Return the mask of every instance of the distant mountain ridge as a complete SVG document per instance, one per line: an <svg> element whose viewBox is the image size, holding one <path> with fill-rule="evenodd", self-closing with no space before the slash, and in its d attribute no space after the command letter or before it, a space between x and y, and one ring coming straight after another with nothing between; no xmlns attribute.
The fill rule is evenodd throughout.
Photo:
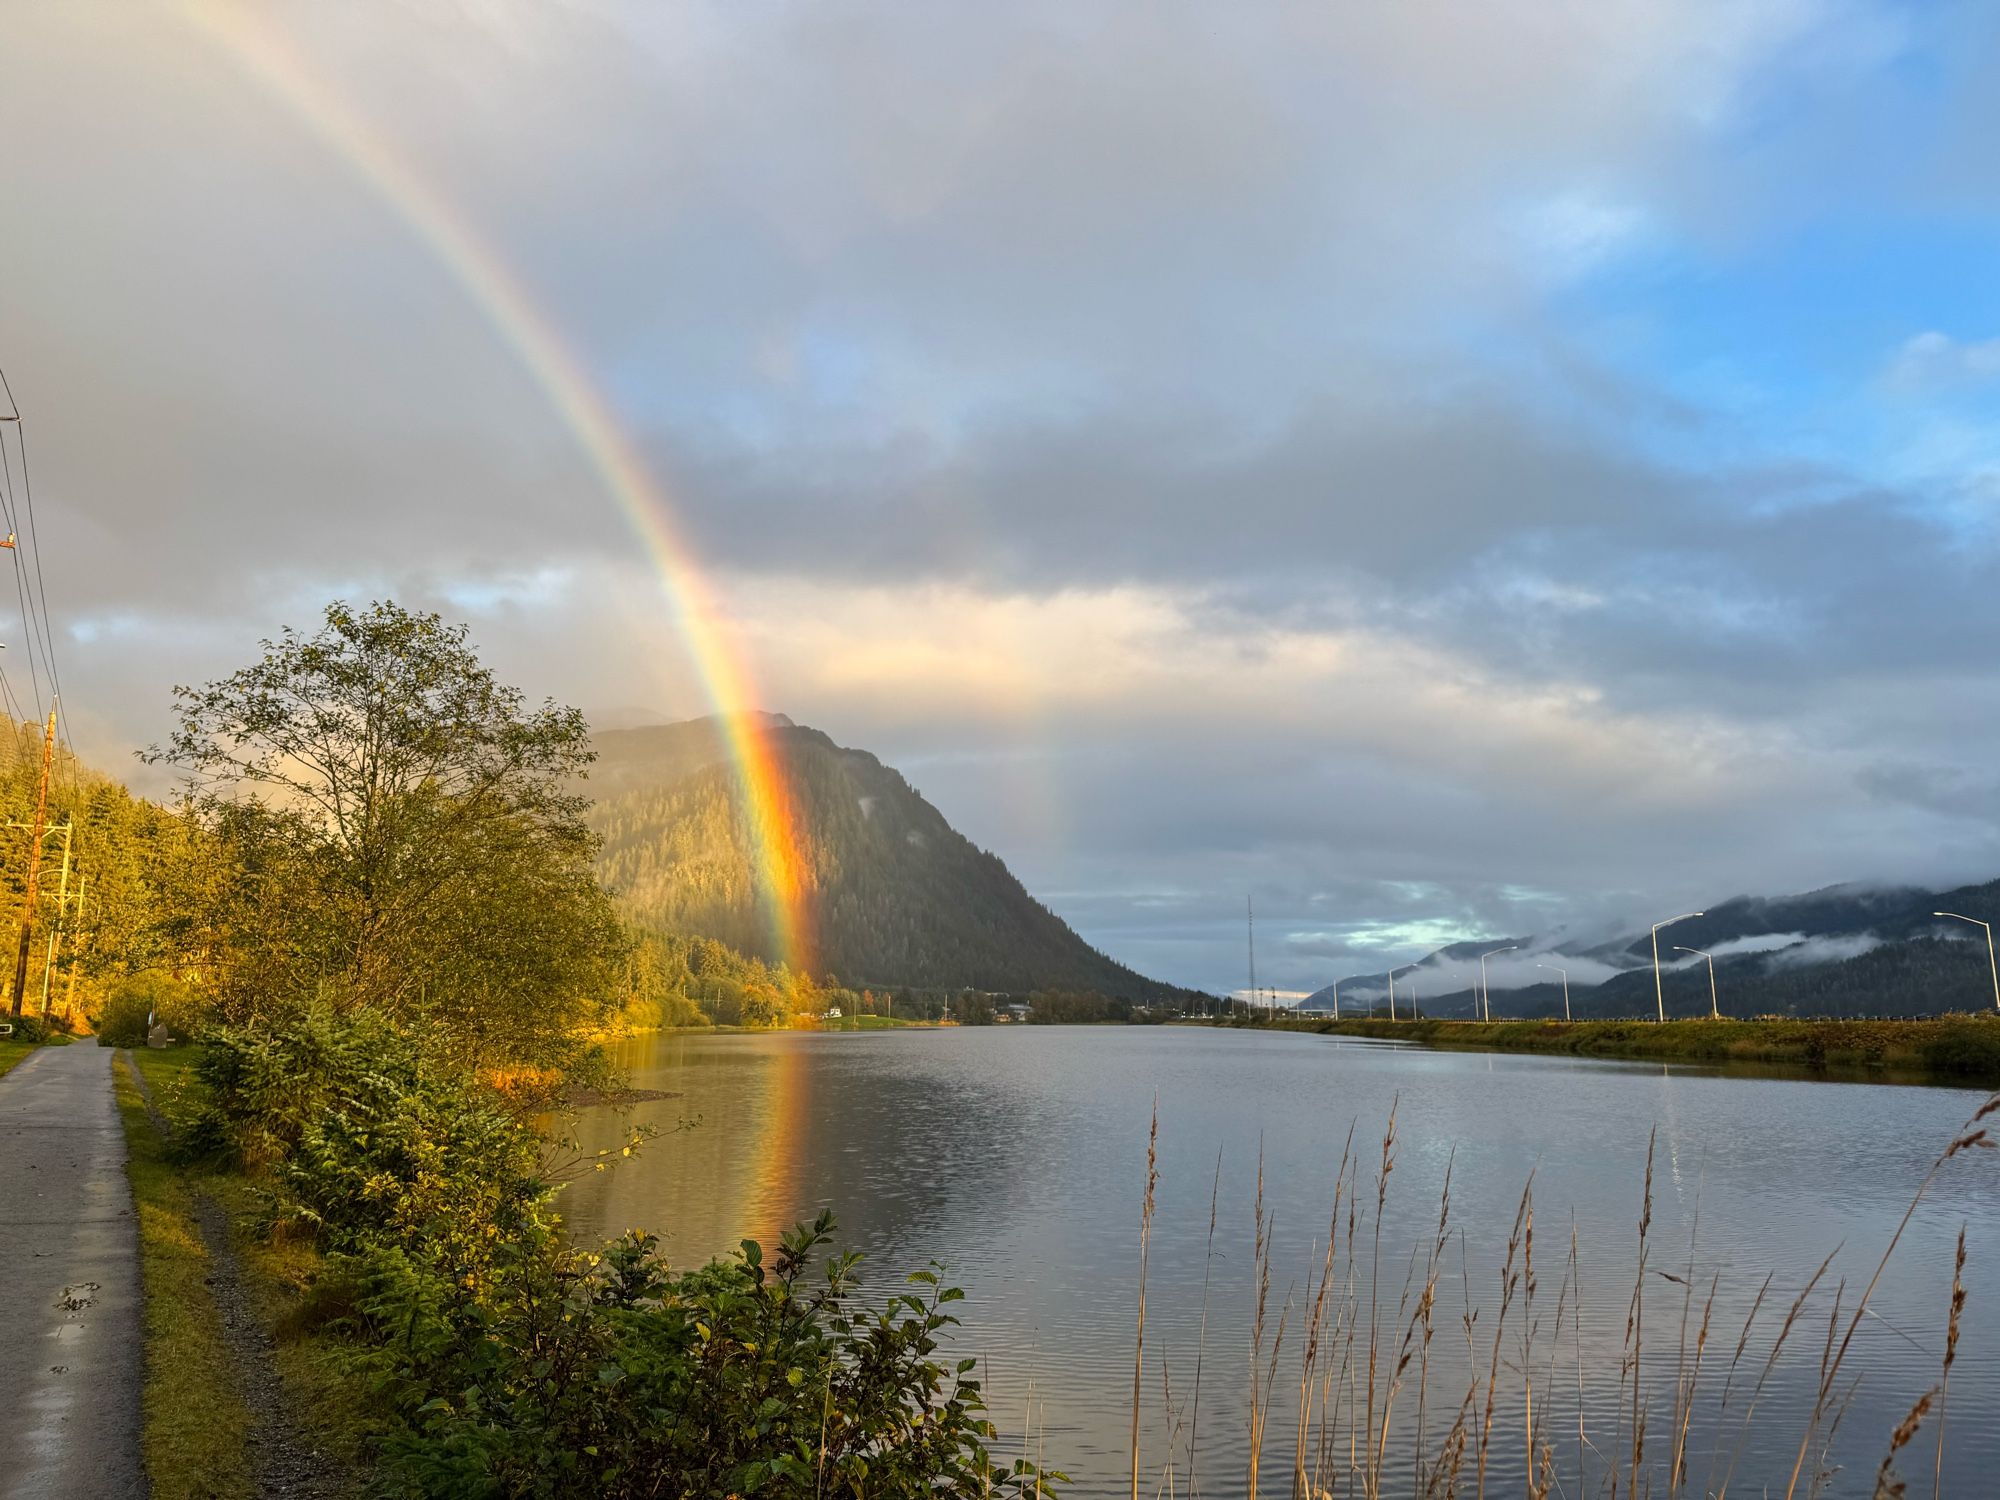
<svg viewBox="0 0 2000 1500"><path fill-rule="evenodd" d="M1715 956L1716 1003L1725 1015L1909 1015L1994 1009L1993 981L1984 937L1976 926L1933 916L1940 909L2000 922L2000 880L1945 890L1853 883L1783 897L1734 896L1660 932L1661 982L1655 997L1650 930L1587 944L1566 942L1560 933L1460 942L1435 951L1396 979L1399 1001L1415 986L1426 1014L1463 1017L1475 1013L1478 954L1513 947L1489 961L1493 1016L1561 1016L1563 999L1560 975L1536 971L1540 965L1569 967L1571 1010L1578 1018L1656 1015L1662 1001L1669 1016L1708 1014L1711 996L1706 965L1678 948L1705 950ZM1385 999L1386 973L1338 980L1342 1010ZM1335 986L1329 985L1301 1001L1302 1010L1332 1010Z"/></svg>
<svg viewBox="0 0 2000 1500"><path fill-rule="evenodd" d="M1002 991L1086 990L1140 1002L1167 1000L1183 992L1139 974L1096 950L1027 892L999 858L972 845L892 767L779 714L758 716L795 808L816 974L851 986ZM717 938L744 952L774 961L771 914L761 897L725 721L704 719L595 733L597 761L583 789L594 799L590 821L603 840L598 870L633 920L656 930Z"/></svg>

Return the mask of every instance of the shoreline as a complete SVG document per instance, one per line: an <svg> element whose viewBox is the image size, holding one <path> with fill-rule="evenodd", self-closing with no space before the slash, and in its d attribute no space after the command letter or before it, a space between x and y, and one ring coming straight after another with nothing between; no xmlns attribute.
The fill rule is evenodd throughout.
<svg viewBox="0 0 2000 1500"><path fill-rule="evenodd" d="M1694 1019L1665 1021L1492 1021L1287 1018L1207 1025L1404 1042L1441 1051L1522 1052L1727 1067L1733 1065L1795 1069L1803 1075L1862 1081L2000 1087L2000 1017L1960 1015L1903 1020Z"/></svg>

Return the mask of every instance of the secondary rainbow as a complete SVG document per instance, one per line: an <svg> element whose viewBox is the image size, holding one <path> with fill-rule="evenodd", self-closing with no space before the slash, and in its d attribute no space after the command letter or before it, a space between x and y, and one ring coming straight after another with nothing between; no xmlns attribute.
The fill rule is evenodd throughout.
<svg viewBox="0 0 2000 1500"><path fill-rule="evenodd" d="M466 219L317 75L284 36L245 5L206 2L192 7L191 15L264 90L296 115L367 183L436 257L536 381L646 548L711 705L721 719L742 792L777 955L794 969L809 971L814 959L798 821L785 778L762 722L749 663L723 617L696 557L674 530L669 502L586 366L509 266Z"/></svg>

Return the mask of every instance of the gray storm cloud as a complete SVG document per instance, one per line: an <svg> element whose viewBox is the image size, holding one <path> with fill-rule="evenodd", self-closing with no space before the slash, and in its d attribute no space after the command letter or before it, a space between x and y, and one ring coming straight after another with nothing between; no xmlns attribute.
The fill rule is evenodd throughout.
<svg viewBox="0 0 2000 1500"><path fill-rule="evenodd" d="M707 568L770 706L883 755L1094 941L1145 970L1223 990L1241 985L1243 894L1271 913L1270 977L1299 990L1464 933L1612 931L1737 890L1790 891L1842 879L1986 876L2000 863L2000 786L1977 750L2000 730L1987 642L1997 558L1964 518L1826 456L1744 441L1738 412L1610 365L1562 313L1595 268L1669 241L1724 255L1870 194L1901 191L1903 165L1847 148L1846 100L1896 57L1896 31L1873 6L1692 3L1340 6L656 7L490 3L272 7L272 25L519 282L602 388ZM538 695L675 716L708 709L643 549L543 391L379 184L174 12L80 3L11 15L0 70L12 230L0 239L0 356L32 421L48 561L78 733L111 769L162 731L167 685L224 672L331 595L400 597L465 616L498 666ZM1890 397L1983 379L1995 329L1885 334L1874 385ZM1984 203L1975 87L1934 190ZM1496 989L1550 981L1531 953L1489 965ZM1729 149L1746 120L1762 124L1758 152Z"/></svg>

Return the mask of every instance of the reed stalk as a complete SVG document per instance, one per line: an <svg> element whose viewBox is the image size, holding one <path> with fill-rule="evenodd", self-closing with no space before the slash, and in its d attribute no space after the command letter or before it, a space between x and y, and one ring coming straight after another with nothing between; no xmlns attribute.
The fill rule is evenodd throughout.
<svg viewBox="0 0 2000 1500"><path fill-rule="evenodd" d="M1966 1229L1962 1223L1958 1232L1947 1324L1947 1335L1938 1390L1938 1406L1936 1452L1934 1467L1934 1500L1941 1500L1941 1483L1946 1417L1946 1408L1951 1370L1955 1362L1966 1295L1963 1283L1963 1272L1966 1261Z"/></svg>
<svg viewBox="0 0 2000 1500"><path fill-rule="evenodd" d="M1209 1307L1210 1285L1214 1251L1214 1240L1218 1217L1220 1167L1222 1163L1222 1147L1218 1146L1212 1189L1204 1263L1203 1287L1189 1430L1187 1491L1190 1496L1199 1495L1196 1468L1196 1451L1198 1440L1201 1385Z"/></svg>
<svg viewBox="0 0 2000 1500"><path fill-rule="evenodd" d="M1528 1500L1583 1497L1727 1500L1755 1435L1758 1468L1785 1465L1769 1446L1771 1392L1797 1379L1810 1406L1783 1491L1789 1500L1817 1500L1838 1482L1859 1386L1855 1341L1908 1227L1950 1160L1994 1145L1983 1122L2000 1109L1998 1096L1972 1117L1926 1171L1865 1285L1833 1280L1839 1246L1799 1285L1774 1328L1774 1275L1762 1276L1732 1343L1718 1394L1710 1351L1727 1298L1722 1272L1701 1268L1702 1194L1696 1190L1683 1263L1652 1265L1658 1136L1649 1137L1637 1218L1636 1258L1616 1379L1588 1363L1581 1237L1573 1215L1554 1308L1542 1296L1536 1238L1537 1168L1523 1184L1489 1304L1475 1307L1467 1231L1454 1221L1455 1154L1446 1159L1434 1226L1409 1248L1399 1294L1384 1296L1388 1189L1402 1149L1399 1107L1391 1107L1382 1136L1372 1205L1363 1199L1351 1125L1336 1166L1324 1241L1313 1235L1302 1277L1289 1285L1275 1321L1269 1306L1280 1253L1261 1140L1253 1208L1248 1465L1242 1495L1259 1496L1280 1377L1293 1380L1291 1500L1382 1500L1388 1495L1470 1499L1511 1478L1515 1453ZM1219 1215L1220 1151L1214 1168L1193 1387L1176 1395L1166 1348L1148 1349L1147 1297L1159 1171L1157 1106L1149 1129L1146 1190L1142 1205L1128 1494L1137 1500L1144 1468L1142 1404L1148 1355L1160 1366L1154 1395L1166 1412L1167 1450L1154 1460L1155 1500L1197 1495L1206 1342ZM1933 1423L1933 1498L1941 1500L1947 1405L1964 1319L1967 1230L1959 1229L1939 1379L1908 1408L1874 1474L1876 1500L1906 1500L1907 1483L1897 1474L1927 1422ZM1441 1435L1445 1401L1431 1401L1432 1358L1453 1235L1458 1241L1466 1374L1461 1396ZM1681 1290L1675 1361L1664 1359L1655 1277ZM1559 1458L1569 1439L1561 1413L1567 1361L1574 1364L1574 1465ZM1588 1431L1594 1390L1617 1414L1594 1444ZM1670 1410L1672 1430L1653 1441L1652 1417ZM1290 1342L1295 1301L1300 1315L1296 1347Z"/></svg>
<svg viewBox="0 0 2000 1500"><path fill-rule="evenodd" d="M1139 1500L1141 1449L1142 1380L1146 1310L1146 1287L1149 1263L1150 1233L1155 1204L1157 1182L1158 1100L1156 1095L1153 1106L1147 1153L1147 1172L1142 1214L1131 1423L1130 1498Z"/></svg>
<svg viewBox="0 0 2000 1500"><path fill-rule="evenodd" d="M2000 1096L1995 1096L1972 1115L1963 1133L1946 1148L1920 1182L1909 1205L1883 1253L1822 1376L1820 1392L1800 1448L1786 1492L1787 1500L1794 1495L1807 1447L1852 1341L1879 1281L1917 1209L1937 1175L1950 1160L1967 1150L1996 1148L1989 1131L1978 1123L2000 1109Z"/></svg>
<svg viewBox="0 0 2000 1500"><path fill-rule="evenodd" d="M1269 1244L1264 1206L1265 1175L1263 1142L1260 1136L1253 1215L1254 1235L1252 1272L1256 1290L1251 1341L1249 1434L1250 1443L1247 1491L1248 1500L1257 1500L1265 1415L1262 1405L1260 1372L1270 1279Z"/></svg>

